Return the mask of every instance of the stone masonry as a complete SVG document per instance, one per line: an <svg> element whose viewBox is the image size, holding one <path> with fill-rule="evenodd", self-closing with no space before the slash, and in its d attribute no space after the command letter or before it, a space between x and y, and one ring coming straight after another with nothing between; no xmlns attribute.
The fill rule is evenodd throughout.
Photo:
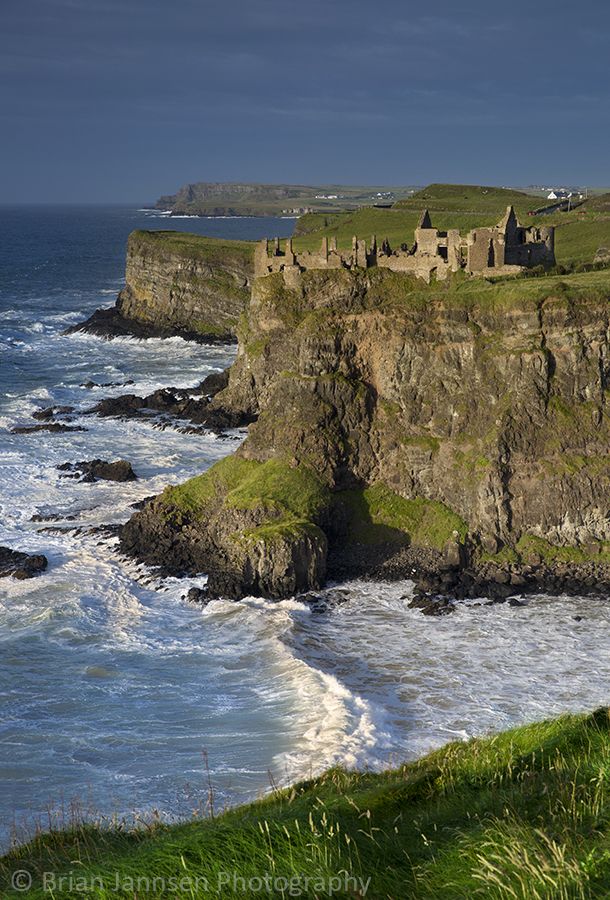
<svg viewBox="0 0 610 900"><path fill-rule="evenodd" d="M452 272L463 270L472 275L492 276L517 274L525 269L540 266L550 269L555 263L553 227L524 227L519 223L513 207L509 206L503 218L496 226L472 229L464 239L456 228L442 232L432 226L428 210L423 211L416 229L412 248L404 243L397 249L392 249L387 239L379 245L374 235L368 245L365 240L353 237L351 251L338 251L336 237L323 237L319 251L294 251L291 239L286 240L283 253L278 238L271 244L265 239L257 245L254 262L256 278L281 271L288 286L296 286L300 273L308 269L380 267L416 275L429 283L434 279L443 280Z"/></svg>

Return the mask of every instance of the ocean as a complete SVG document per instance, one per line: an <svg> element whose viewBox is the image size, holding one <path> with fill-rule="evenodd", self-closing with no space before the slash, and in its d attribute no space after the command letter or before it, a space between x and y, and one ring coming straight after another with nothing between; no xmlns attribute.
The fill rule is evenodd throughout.
<svg viewBox="0 0 610 900"><path fill-rule="evenodd" d="M111 305L122 285L126 237L133 228L170 228L227 238L251 239L290 235L294 222L286 219L168 219L149 210L101 207L0 207L0 545L47 555L49 571L33 580L0 580L0 841L2 845L75 815L136 818L154 815L173 820L205 812L211 779L216 809L263 794L271 786L311 776L334 764L379 769L423 754L440 744L569 710L585 710L608 702L610 677L610 612L608 603L592 599L539 597L522 606L462 604L452 616L431 619L408 607L412 584L355 582L340 586L348 600L319 613L297 600L214 602L204 609L182 599L190 586L203 584L200 578L155 581L147 570L116 555L116 538L86 533L89 526L126 521L137 501L199 472L237 447L244 434L236 431L223 438L156 429L147 421L100 419L83 413L100 398L128 392L143 394L167 385L189 387L230 364L236 350L169 339L105 341L88 335L62 336L62 331L102 305ZM57 465L96 457L129 459L139 477L136 482L85 484L61 477ZM76 406L83 432L10 434L15 425L32 424L32 412L56 403ZM34 516L60 516L58 522L32 522ZM116 386L86 388L88 381Z"/></svg>

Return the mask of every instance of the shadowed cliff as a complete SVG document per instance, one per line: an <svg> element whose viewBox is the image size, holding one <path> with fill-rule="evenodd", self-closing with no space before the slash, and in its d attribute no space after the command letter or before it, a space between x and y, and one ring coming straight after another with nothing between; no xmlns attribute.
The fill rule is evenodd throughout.
<svg viewBox="0 0 610 900"><path fill-rule="evenodd" d="M594 566L596 578L610 560L608 388L610 384L609 280L607 272L491 283L460 278L429 287L407 276L386 271L348 272L305 272L297 289L288 289L280 274L257 279L241 329L239 353L227 387L213 402L259 418L238 453L180 489L170 489L128 522L121 541L124 549L166 566L175 557L177 571L210 571L213 591L237 596L248 592L279 596L320 585L324 580L329 551L357 546L364 556L381 542L406 555L405 566L437 567L462 568L467 564L524 567ZM383 540L367 524L388 528Z"/></svg>

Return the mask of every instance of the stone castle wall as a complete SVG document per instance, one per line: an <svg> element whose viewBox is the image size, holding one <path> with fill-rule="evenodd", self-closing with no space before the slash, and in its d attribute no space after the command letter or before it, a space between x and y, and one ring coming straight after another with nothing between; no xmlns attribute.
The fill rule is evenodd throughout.
<svg viewBox="0 0 610 900"><path fill-rule="evenodd" d="M405 242L399 249L393 250L386 239L379 247L375 235L367 246L366 240L353 238L351 251L338 251L336 238L323 237L319 251L295 251L291 239L287 239L283 253L280 248L280 240L276 239L271 248L266 240L260 242L255 251L255 276L259 277L282 271L287 283L295 283L300 272L310 269L339 268L367 268L375 266L415 275L429 283L432 279L444 280L450 273L464 269L468 274L491 275L516 274L526 268L542 265L547 268L555 264L553 227L538 228L521 226L511 205L500 223L490 228L473 229L464 239L456 228L443 233L432 227L428 211L423 211L414 234L414 244L410 249Z"/></svg>

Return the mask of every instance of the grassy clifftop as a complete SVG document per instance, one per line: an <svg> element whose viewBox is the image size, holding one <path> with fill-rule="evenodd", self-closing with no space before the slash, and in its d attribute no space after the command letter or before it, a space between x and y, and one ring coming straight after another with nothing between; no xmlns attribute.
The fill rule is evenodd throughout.
<svg viewBox="0 0 610 900"><path fill-rule="evenodd" d="M143 230L136 230L130 234L129 241L130 250L152 251L158 253L165 252L181 256L190 261L197 260L212 264L229 263L231 259L238 259L246 263L253 259L254 242L218 239L185 232L166 230L151 231Z"/></svg>
<svg viewBox="0 0 610 900"><path fill-rule="evenodd" d="M543 196L530 194L511 189L488 186L433 183L407 198L397 202L395 208L420 210L424 205L431 211L447 212L452 211L476 215L496 217L498 210L503 211L509 205L513 205L520 216L526 216L529 212L547 204Z"/></svg>
<svg viewBox="0 0 610 900"><path fill-rule="evenodd" d="M494 737L450 744L420 760L382 774L354 773L335 768L319 778L217 816L173 826L155 823L131 832L118 827L82 826L42 836L0 859L0 882L3 898L24 896L10 886L17 870L33 878L28 898L89 896L94 898L183 896L280 897L463 898L605 898L610 890L610 724L606 708L590 715L568 716L511 730Z"/></svg>
<svg viewBox="0 0 610 900"><path fill-rule="evenodd" d="M380 240L387 237L394 248L405 241L411 246L414 232L422 209L429 208L433 225L442 230L457 228L464 234L474 227L489 226L498 222L509 204L513 204L521 221L527 225L556 225L556 262L565 266L592 263L598 248L610 245L610 194L593 197L571 212L555 212L551 215L529 216L529 212L544 206L549 202L542 197L508 189L465 185L432 184L408 198L399 201L390 209L363 207L356 211L331 215L323 214L311 214L301 217L296 228L295 248L312 249L318 247L323 235L336 235L341 249L349 248L353 234L368 239L375 233Z"/></svg>

